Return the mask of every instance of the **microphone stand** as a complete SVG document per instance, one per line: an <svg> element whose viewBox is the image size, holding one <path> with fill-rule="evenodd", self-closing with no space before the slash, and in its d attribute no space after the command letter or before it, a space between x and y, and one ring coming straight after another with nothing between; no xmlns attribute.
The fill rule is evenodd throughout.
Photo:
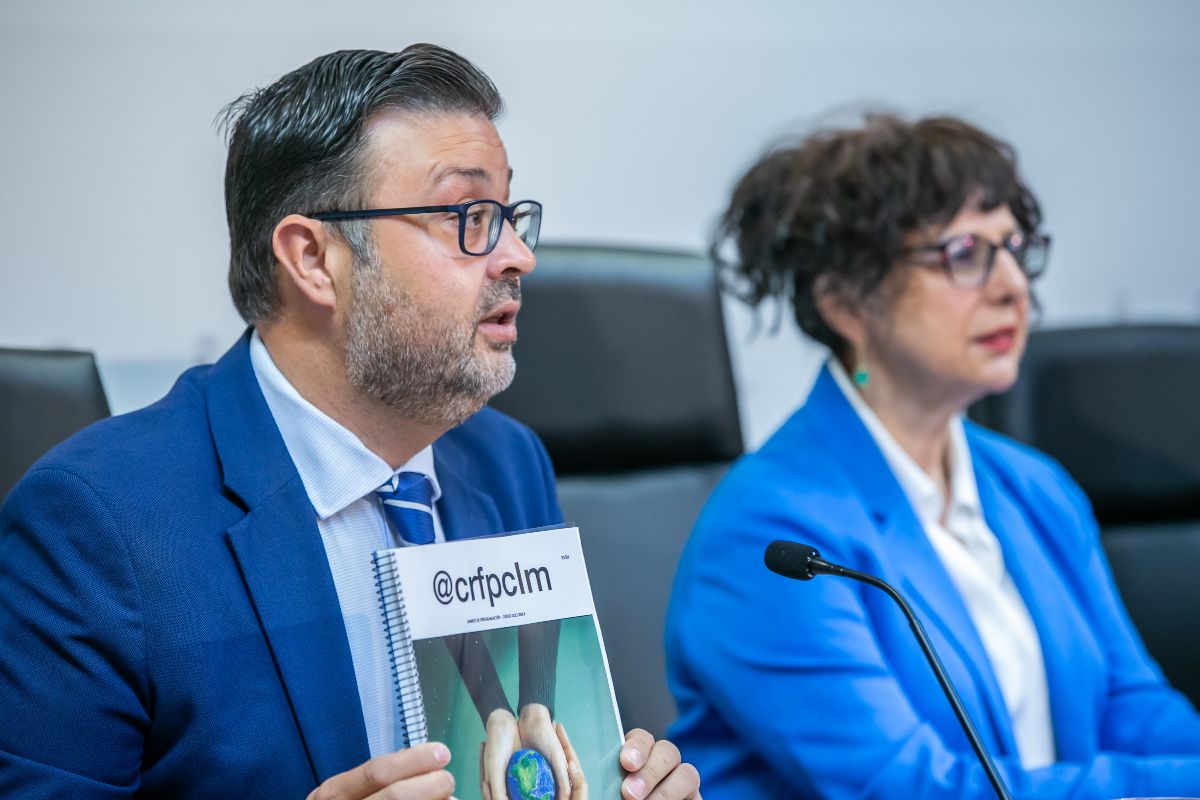
<svg viewBox="0 0 1200 800"><path fill-rule="evenodd" d="M907 619L916 638L986 774L1000 800L1013 800L950 680L920 621L904 598L890 584L872 575L825 561L815 549L797 543L780 541L772 544L767 553L767 566L781 575L806 580L822 573L835 575L858 581L880 589L895 601ZM782 565L772 559L772 549L778 555L783 555L785 563L798 556L802 559L801 564L789 563Z"/></svg>

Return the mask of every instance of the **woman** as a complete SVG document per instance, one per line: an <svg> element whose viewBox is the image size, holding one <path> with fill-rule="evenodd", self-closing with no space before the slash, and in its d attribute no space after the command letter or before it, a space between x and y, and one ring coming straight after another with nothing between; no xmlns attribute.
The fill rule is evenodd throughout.
<svg viewBox="0 0 1200 800"><path fill-rule="evenodd" d="M803 331L832 350L808 400L759 451L740 460L709 500L680 564L667 627L669 669L681 716L671 736L703 773L708 800L795 797L993 798L994 794L902 615L881 591L832 576L801 584L766 572L762 554L771 540L788 539L813 545L827 560L881 576L904 593L915 608L978 730L1016 798L1113 798L1131 795L1200 794L1200 719L1151 662L1114 589L1088 502L1076 484L1049 458L965 421L963 411L980 396L1009 388L1017 377L1032 304L1029 283L1042 269L1047 248L1037 201L1018 176L1011 148L958 119L934 118L912 122L872 115L860 129L825 132L767 155L741 179L719 229L714 253L732 241L738 257L724 268L736 291L753 305L770 296L788 302Z"/></svg>

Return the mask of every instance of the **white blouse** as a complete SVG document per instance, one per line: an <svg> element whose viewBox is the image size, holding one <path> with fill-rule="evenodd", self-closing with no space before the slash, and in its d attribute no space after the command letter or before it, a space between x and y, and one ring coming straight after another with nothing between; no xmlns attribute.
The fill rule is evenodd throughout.
<svg viewBox="0 0 1200 800"><path fill-rule="evenodd" d="M866 404L835 357L828 364L835 381L876 442L910 502L929 539L958 590L989 657L1012 721L1021 764L1029 770L1055 763L1056 755L1044 662L1038 634L1024 602L1007 571L998 539L988 526L982 512L975 477L961 417L955 417L950 424L949 471L950 498L948 503L937 483L914 462Z"/></svg>

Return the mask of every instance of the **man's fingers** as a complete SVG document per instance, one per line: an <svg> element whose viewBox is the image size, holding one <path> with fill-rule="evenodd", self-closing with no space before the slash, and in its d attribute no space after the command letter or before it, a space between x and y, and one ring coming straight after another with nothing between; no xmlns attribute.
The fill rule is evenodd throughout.
<svg viewBox="0 0 1200 800"><path fill-rule="evenodd" d="M695 767L688 763L681 763L668 774L646 798L646 800L701 800L699 791L700 781L699 775Z"/></svg>
<svg viewBox="0 0 1200 800"><path fill-rule="evenodd" d="M699 777L692 765L682 764L678 748L669 741L661 740L652 745L642 767L626 777L622 784L622 795L630 800L684 800L695 796L699 786Z"/></svg>
<svg viewBox="0 0 1200 800"><path fill-rule="evenodd" d="M654 739L652 735L643 729L633 729L626 734L625 741L620 754L620 761L622 768L631 773L641 769L654 744Z"/></svg>
<svg viewBox="0 0 1200 800"><path fill-rule="evenodd" d="M419 777L432 788L440 781L449 783L449 788L445 794L429 794L429 798L448 797L453 790L453 779L448 772L438 772L450 761L450 753L447 747L440 743L430 743L375 757L353 769L331 777L309 795L309 800L362 800L400 781ZM410 795L414 797L425 797L421 795Z"/></svg>
<svg viewBox="0 0 1200 800"><path fill-rule="evenodd" d="M622 794L631 800L645 800L658 785L681 761L678 749L669 741L658 741L649 747L641 768L631 772L622 783Z"/></svg>
<svg viewBox="0 0 1200 800"><path fill-rule="evenodd" d="M385 788L369 796L366 800L452 800L455 784L453 776L447 771L442 770L423 774L396 782Z"/></svg>

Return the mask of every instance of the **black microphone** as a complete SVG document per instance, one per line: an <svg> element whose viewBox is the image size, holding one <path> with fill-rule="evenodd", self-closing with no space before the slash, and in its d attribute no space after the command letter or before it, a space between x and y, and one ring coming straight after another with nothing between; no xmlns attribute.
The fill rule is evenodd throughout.
<svg viewBox="0 0 1200 800"><path fill-rule="evenodd" d="M890 584L875 576L825 561L815 548L796 542L777 540L770 544L764 553L764 562L769 569L785 577L801 580L810 580L820 574L829 574L853 579L881 589L897 603L907 619L916 638L998 797L1002 800L1013 800L1011 796L950 681L938 656L933 648L921 623L905 600Z"/></svg>

